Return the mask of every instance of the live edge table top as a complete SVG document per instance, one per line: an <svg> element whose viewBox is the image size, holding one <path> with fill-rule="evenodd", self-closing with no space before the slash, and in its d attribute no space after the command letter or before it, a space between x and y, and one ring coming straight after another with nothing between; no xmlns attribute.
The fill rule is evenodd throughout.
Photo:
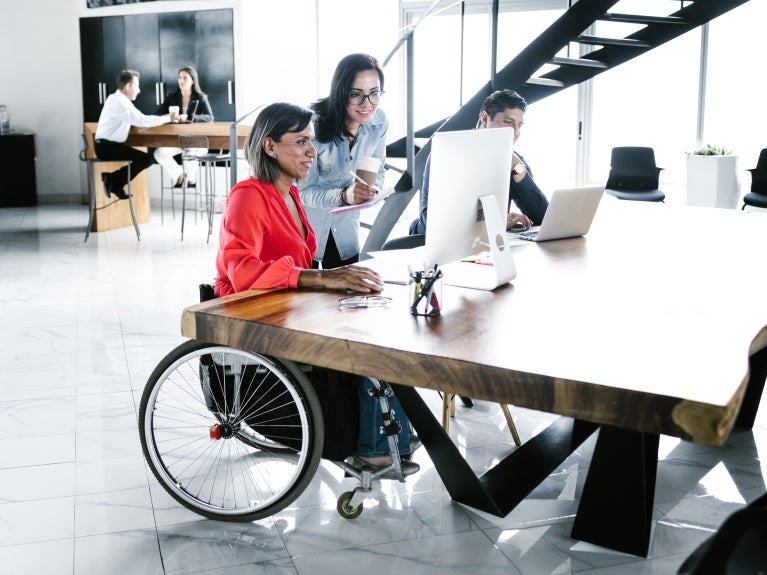
<svg viewBox="0 0 767 575"><path fill-rule="evenodd" d="M722 445L734 424L749 378L749 358L767 347L767 305L746 305L744 295L765 289L767 277L762 248L767 244L767 214L620 201L605 196L587 237L512 247L518 275L510 284L489 292L444 286L442 316L435 318L413 318L407 310L408 287L386 284L385 295L394 298L389 309L338 310L339 292L295 290L251 291L191 306L182 315L182 333L187 337L369 376L405 385L436 389L563 415L585 421L654 434L666 434L709 445Z"/></svg>

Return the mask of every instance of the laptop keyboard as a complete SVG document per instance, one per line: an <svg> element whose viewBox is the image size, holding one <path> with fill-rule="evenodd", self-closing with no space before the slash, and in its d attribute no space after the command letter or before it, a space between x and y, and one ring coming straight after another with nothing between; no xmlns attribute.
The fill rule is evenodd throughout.
<svg viewBox="0 0 767 575"><path fill-rule="evenodd" d="M521 232L514 234L514 236L520 239L532 241L535 240L538 234L539 230L529 230Z"/></svg>

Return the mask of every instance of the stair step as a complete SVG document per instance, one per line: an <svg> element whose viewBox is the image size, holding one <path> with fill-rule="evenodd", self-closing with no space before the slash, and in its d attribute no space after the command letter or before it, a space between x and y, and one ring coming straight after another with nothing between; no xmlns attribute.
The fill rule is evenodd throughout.
<svg viewBox="0 0 767 575"><path fill-rule="evenodd" d="M584 67L592 68L607 69L608 65L603 62L595 60L583 58L578 59L576 58L555 57L548 62L553 65L563 66Z"/></svg>
<svg viewBox="0 0 767 575"><path fill-rule="evenodd" d="M672 16L659 16L637 15L613 13L606 13L598 18L599 20L617 22L641 24L672 24L676 25L681 24L689 24L689 21L683 18Z"/></svg>
<svg viewBox="0 0 767 575"><path fill-rule="evenodd" d="M564 88L564 83L560 81L547 78L539 77L534 77L528 79L525 84L530 85L547 86L545 87Z"/></svg>
<svg viewBox="0 0 767 575"><path fill-rule="evenodd" d="M585 35L581 35L575 38L577 42L583 44L609 46L622 46L640 48L650 48L653 46L649 42L627 38L609 38Z"/></svg>

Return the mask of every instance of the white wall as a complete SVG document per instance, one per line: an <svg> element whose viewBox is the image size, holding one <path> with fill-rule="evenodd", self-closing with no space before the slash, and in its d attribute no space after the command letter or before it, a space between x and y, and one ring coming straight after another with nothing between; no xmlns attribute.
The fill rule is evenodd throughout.
<svg viewBox="0 0 767 575"><path fill-rule="evenodd" d="M77 157L80 148L83 119L80 57L79 18L125 14L230 8L234 10L235 63L237 114L241 116L256 106L279 99L306 105L328 92L330 77L339 58L349 52L366 51L382 60L397 40L398 1L394 0L185 0L148 2L88 10L86 0L3 0L0 4L0 19L3 29L0 39L0 103L8 107L13 129L36 133L38 201L42 202L79 200L86 188L85 173ZM159 168L151 168L150 185L153 199L159 197ZM354 14L363 13L372 26L358 26ZM317 38L319 28L317 10L321 13L322 41ZM397 69L387 69L387 78L395 78Z"/></svg>

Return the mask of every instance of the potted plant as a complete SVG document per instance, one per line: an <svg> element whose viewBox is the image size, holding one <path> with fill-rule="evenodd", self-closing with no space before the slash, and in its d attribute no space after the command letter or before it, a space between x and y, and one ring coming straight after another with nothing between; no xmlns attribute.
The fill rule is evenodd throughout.
<svg viewBox="0 0 767 575"><path fill-rule="evenodd" d="M687 205L736 209L740 192L737 168L738 158L728 148L706 144L691 152L687 152Z"/></svg>

